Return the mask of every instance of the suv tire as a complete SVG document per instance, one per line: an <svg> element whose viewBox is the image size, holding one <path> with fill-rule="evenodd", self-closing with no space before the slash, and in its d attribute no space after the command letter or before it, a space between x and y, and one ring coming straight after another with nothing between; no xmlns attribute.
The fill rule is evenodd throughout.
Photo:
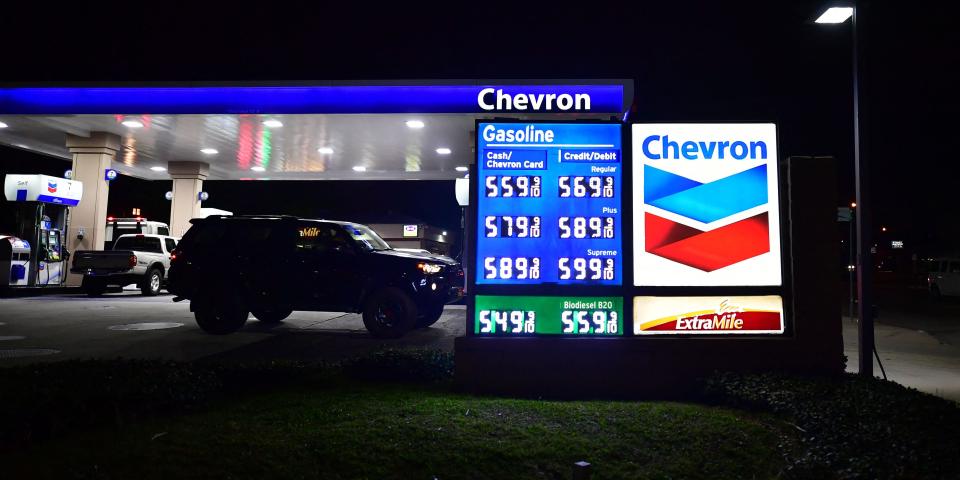
<svg viewBox="0 0 960 480"><path fill-rule="evenodd" d="M275 307L258 308L251 310L252 315L259 321L266 324L279 324L291 314L293 310L289 308L273 306Z"/></svg>
<svg viewBox="0 0 960 480"><path fill-rule="evenodd" d="M443 313L444 309L444 304L430 308L422 313L417 319L416 328L426 328L431 326L439 320Z"/></svg>
<svg viewBox="0 0 960 480"><path fill-rule="evenodd" d="M163 283L163 271L157 268L150 268L147 272L140 286L142 295L147 296L155 296L159 294Z"/></svg>
<svg viewBox="0 0 960 480"><path fill-rule="evenodd" d="M412 299L401 290L392 286L375 291L365 301L362 315L365 328L374 336L380 338L399 338L415 327L417 319L417 308Z"/></svg>
<svg viewBox="0 0 960 480"><path fill-rule="evenodd" d="M240 303L239 299L226 297L216 299L204 296L192 300L191 304L197 324L206 333L221 335L232 333L243 327L247 320L249 313Z"/></svg>
<svg viewBox="0 0 960 480"><path fill-rule="evenodd" d="M100 280L96 280L85 278L82 283L82 289L88 296L93 297L97 297L103 295L105 292L107 287L106 283Z"/></svg>

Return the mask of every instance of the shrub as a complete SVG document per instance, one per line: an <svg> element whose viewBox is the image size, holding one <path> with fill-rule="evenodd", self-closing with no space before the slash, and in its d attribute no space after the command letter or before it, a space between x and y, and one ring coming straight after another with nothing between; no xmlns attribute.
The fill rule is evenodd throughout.
<svg viewBox="0 0 960 480"><path fill-rule="evenodd" d="M140 416L194 407L207 401L212 394L221 388L220 380L211 368L173 362L146 360L87 360L50 363L0 369L0 448L19 441L46 438L71 428L89 426L107 422L119 425Z"/></svg>
<svg viewBox="0 0 960 480"><path fill-rule="evenodd" d="M350 377L367 380L403 382L444 382L452 379L454 370L454 359L452 353L435 350L407 350L385 349L366 356L357 358L343 363L342 367L345 374Z"/></svg>
<svg viewBox="0 0 960 480"><path fill-rule="evenodd" d="M960 478L960 462L957 457L960 410L956 404L891 382L848 375L831 378L808 378L779 374L726 374L716 375L706 383L706 393L711 400L733 407L774 412L783 416L800 432L800 454L789 460L791 464L788 475L797 478L821 478L825 476L847 478Z"/></svg>
<svg viewBox="0 0 960 480"><path fill-rule="evenodd" d="M436 382L451 379L453 370L453 354L438 351L416 350L386 350L343 363L342 369L320 363L285 361L225 364L122 359L108 360L77 360L4 368L0 369L0 449L7 449L21 443L46 439L70 430L105 425L121 427L142 417L189 410L204 406L219 395L230 394L259 393L281 386L307 382L316 377L328 377L342 372L354 378L391 381Z"/></svg>

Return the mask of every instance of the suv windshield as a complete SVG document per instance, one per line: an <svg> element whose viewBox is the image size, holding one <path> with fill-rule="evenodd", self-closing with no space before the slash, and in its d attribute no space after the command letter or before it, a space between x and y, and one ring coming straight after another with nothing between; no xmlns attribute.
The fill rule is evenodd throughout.
<svg viewBox="0 0 960 480"><path fill-rule="evenodd" d="M356 224L348 224L343 226L349 235L364 249L370 251L387 250L391 248L379 235L367 226Z"/></svg>

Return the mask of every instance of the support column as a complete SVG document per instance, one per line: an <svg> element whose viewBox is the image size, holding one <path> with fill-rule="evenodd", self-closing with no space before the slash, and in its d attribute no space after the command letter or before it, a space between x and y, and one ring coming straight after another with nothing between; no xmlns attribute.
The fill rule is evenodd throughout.
<svg viewBox="0 0 960 480"><path fill-rule="evenodd" d="M105 132L92 132L89 138L67 134L66 145L73 157L73 179L82 182L84 191L80 203L70 210L69 223L65 241L68 251L73 252L80 250L102 250L104 245L109 191L109 182L105 180L105 170L111 168L112 162L120 148L120 136ZM71 286L79 286L82 280L82 275L68 274L66 285ZM83 238L77 238L82 230Z"/></svg>
<svg viewBox="0 0 960 480"><path fill-rule="evenodd" d="M202 191L203 181L209 173L209 164L203 162L189 161L169 161L168 166L168 172L173 180L171 208L170 215L170 236L181 237L190 227L190 220L199 216L201 204L198 194Z"/></svg>

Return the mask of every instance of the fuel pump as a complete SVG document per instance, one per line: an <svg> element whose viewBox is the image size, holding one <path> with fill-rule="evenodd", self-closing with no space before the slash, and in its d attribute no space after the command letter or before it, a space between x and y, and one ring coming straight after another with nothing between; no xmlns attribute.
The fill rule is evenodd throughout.
<svg viewBox="0 0 960 480"><path fill-rule="evenodd" d="M7 200L16 203L16 230L15 235L30 245L27 286L58 286L64 283L68 269L69 254L66 250L63 241L67 226L69 214L69 207L77 205L82 197L82 182L42 175L7 175L4 182L4 192Z"/></svg>

